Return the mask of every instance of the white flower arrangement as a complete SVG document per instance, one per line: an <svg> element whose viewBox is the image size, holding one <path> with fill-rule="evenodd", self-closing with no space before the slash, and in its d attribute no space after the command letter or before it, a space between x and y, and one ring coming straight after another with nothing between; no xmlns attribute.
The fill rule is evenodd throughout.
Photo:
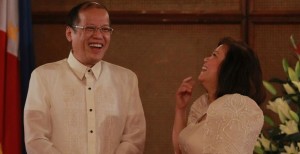
<svg viewBox="0 0 300 154"><path fill-rule="evenodd" d="M276 125L271 118L265 115L265 122L272 126L267 131L263 130L260 135L255 146L254 152L258 154L300 154L300 136L299 129L300 125L299 121L300 109L300 80L299 82L300 74L300 44L297 46L294 39L292 34L290 38L293 46L298 59L295 68L291 68L285 58L282 62L284 70L289 78L285 81L278 79L273 79L269 81L263 81L264 87L275 97L269 101L266 107L275 113L279 115L280 124ZM277 91L271 83L279 83L285 91L282 95L278 96Z"/></svg>

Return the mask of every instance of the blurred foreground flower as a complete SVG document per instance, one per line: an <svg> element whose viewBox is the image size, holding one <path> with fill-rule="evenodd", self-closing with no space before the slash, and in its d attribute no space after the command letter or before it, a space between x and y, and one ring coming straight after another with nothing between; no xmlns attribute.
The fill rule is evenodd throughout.
<svg viewBox="0 0 300 154"><path fill-rule="evenodd" d="M292 134L297 133L299 132L298 125L294 120L289 120L291 121L286 121L285 124L280 124L279 129L280 127L281 133L289 135Z"/></svg>
<svg viewBox="0 0 300 154"><path fill-rule="evenodd" d="M270 140L266 139L263 135L264 134L260 134L260 135L257 141L255 146L260 148L266 151L272 151L277 150L277 147L273 144L272 144Z"/></svg>
<svg viewBox="0 0 300 154"><path fill-rule="evenodd" d="M286 152L282 152L281 154L300 154L299 147L296 148L292 142L290 146L284 146L284 148Z"/></svg>

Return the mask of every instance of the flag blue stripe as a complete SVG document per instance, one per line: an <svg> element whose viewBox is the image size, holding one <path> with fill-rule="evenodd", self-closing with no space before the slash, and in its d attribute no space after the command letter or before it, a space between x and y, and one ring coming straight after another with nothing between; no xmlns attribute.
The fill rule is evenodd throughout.
<svg viewBox="0 0 300 154"><path fill-rule="evenodd" d="M30 0L19 0L19 14L20 36L19 34L20 39L19 46L19 50L21 74L21 81L22 97L22 101L23 105L24 105L29 83L30 75L35 66L34 54L33 49L32 28L31 8L31 4Z"/></svg>
<svg viewBox="0 0 300 154"><path fill-rule="evenodd" d="M28 88L30 76L35 66L34 52L33 47L32 30L31 1L29 0L19 0L19 33L20 31L19 38L19 54L20 64L21 92L21 98L22 116L23 114L23 110L25 103ZM22 154L26 154L25 146L24 141L24 137L22 140ZM23 117L22 120L23 122Z"/></svg>

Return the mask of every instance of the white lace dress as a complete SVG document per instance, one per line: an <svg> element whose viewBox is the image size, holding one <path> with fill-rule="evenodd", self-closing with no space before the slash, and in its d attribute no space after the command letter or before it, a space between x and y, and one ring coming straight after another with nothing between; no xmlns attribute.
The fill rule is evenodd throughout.
<svg viewBox="0 0 300 154"><path fill-rule="evenodd" d="M263 113L259 106L250 98L239 94L232 94L228 95L224 95L208 105L207 95L203 95L194 102L192 106L189 114L187 127L183 129L179 135L179 145L183 154L252 154L256 140L263 126Z"/></svg>

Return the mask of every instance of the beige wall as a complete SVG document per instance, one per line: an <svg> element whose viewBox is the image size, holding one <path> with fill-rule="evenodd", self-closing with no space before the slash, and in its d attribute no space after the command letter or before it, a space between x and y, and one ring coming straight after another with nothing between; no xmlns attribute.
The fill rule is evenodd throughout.
<svg viewBox="0 0 300 154"><path fill-rule="evenodd" d="M154 0L150 1L138 0L127 1L123 0L103 0L111 11L112 26L115 30L112 36L112 43L104 60L132 69L138 75L140 91L147 122L147 137L145 154L167 154L172 153L171 134L174 110L174 94L182 79L191 75L196 79L204 59L216 46L217 41L224 36L231 36L237 39L242 39L249 42L260 58L264 74L264 79L269 79L274 76L284 77L281 65L281 58L286 56L293 66L296 60L292 53L289 37L293 33L300 43L300 21L299 17L300 7L300 0L266 0L262 1L254 0L222 0L206 1L192 0L188 1L176 0ZM37 66L67 57L70 47L65 38L65 27L63 22L64 16L68 10L81 0L32 0L34 40L36 59ZM199 86L194 93L193 99L197 98L204 90Z"/></svg>

